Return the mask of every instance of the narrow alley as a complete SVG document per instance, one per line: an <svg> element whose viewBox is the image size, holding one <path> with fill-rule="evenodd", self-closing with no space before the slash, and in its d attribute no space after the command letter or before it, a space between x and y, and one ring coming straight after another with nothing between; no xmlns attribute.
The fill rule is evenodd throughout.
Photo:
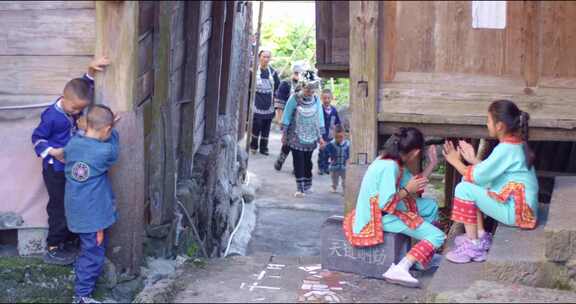
<svg viewBox="0 0 576 304"><path fill-rule="evenodd" d="M322 270L320 262L320 232L322 224L330 215L342 215L344 207L342 192L334 193L329 192L330 176L318 176L315 167L313 189L314 193L301 199L294 198L295 185L291 172L293 167L290 156L279 173L272 167L280 149L280 133L272 132L270 146L270 156L250 155L249 169L261 184L253 202L256 206L256 224L247 251L247 256L234 256L223 259L210 260L204 265L187 265L182 269L174 288L174 296L169 300L176 302L302 302L327 302L331 303L346 302L421 302L424 296L425 288L433 274L425 274L421 279L424 288L412 289L389 284L382 280L364 278L359 275Z"/></svg>

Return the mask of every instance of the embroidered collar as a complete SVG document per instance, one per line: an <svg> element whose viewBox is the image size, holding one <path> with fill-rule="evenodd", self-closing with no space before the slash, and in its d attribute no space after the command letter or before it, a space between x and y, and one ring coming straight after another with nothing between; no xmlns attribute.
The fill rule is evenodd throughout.
<svg viewBox="0 0 576 304"><path fill-rule="evenodd" d="M521 144L524 142L519 137L515 136L507 136L500 139L501 144L502 143L515 144Z"/></svg>

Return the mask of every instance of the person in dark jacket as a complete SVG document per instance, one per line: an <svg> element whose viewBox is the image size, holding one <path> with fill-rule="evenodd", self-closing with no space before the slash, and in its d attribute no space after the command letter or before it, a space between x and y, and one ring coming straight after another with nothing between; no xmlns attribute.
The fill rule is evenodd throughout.
<svg viewBox="0 0 576 304"><path fill-rule="evenodd" d="M77 237L69 231L66 222L64 203L65 182L64 167L64 148L71 138L78 130L78 123L83 124L83 120L79 119L84 109L93 102L93 78L96 72L101 70L109 64L109 60L104 57L94 60L89 66L88 73L81 78L77 78L70 81L65 85L63 93L56 101L41 114L41 120L37 128L33 132L31 140L37 156L43 158L43 178L49 196L49 200L47 205L48 223L47 251L44 257L44 261L51 264L66 265L73 264L75 257L75 249L73 245Z"/></svg>
<svg viewBox="0 0 576 304"><path fill-rule="evenodd" d="M252 134L250 147L254 155L259 150L262 155L269 155L268 143L271 126L275 113L274 94L280 84L280 80L277 71L269 65L271 56L271 52L267 50L262 50L258 53L260 62L256 77L256 94L252 110L253 114Z"/></svg>

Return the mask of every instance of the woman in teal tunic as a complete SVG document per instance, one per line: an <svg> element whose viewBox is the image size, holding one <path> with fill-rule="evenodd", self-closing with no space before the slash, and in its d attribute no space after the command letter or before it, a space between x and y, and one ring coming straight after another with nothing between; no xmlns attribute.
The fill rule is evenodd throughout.
<svg viewBox="0 0 576 304"><path fill-rule="evenodd" d="M445 239L445 234L433 224L439 215L436 200L418 197L428 183L428 177L437 165L436 150L432 146L428 151L429 164L421 174L414 175L407 169L419 161L424 144L423 134L416 128L400 128L399 132L392 136L384 153L369 166L363 178L355 210L346 216L344 222L344 232L350 243L355 246L372 246L384 242L383 231L404 234L416 239L420 240L397 265L393 264L383 276L387 281L411 287L419 286L418 280L411 275L409 270L414 263L418 262L422 268L426 268L433 256L436 249L442 245Z"/></svg>
<svg viewBox="0 0 576 304"><path fill-rule="evenodd" d="M500 142L486 160L481 161L476 158L473 146L461 141L457 149L450 141L445 143L443 152L448 162L463 175L463 181L457 185L453 202L452 221L464 223L466 234L456 238L456 248L448 253L445 257L450 261L456 263L481 262L485 260L491 243L491 235L483 229L483 213L503 224L528 229L535 229L538 209L538 184L533 164L533 156L527 144L528 140L528 125L529 117L528 113L521 111L513 102L506 100L499 100L494 102L489 106L487 125L490 137L497 137ZM470 165L466 166L461 158L462 156Z"/></svg>

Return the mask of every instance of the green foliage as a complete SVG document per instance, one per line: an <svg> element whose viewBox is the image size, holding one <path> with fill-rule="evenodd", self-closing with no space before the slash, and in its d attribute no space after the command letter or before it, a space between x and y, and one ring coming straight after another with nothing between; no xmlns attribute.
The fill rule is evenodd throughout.
<svg viewBox="0 0 576 304"><path fill-rule="evenodd" d="M290 76L291 72L291 63L294 61L306 61L311 66L315 66L315 30L313 26L309 26L302 23L296 23L291 20L277 20L262 25L261 48L269 48L273 53L272 60L272 64L281 74L281 78L286 78Z"/></svg>
<svg viewBox="0 0 576 304"><path fill-rule="evenodd" d="M343 106L349 104L349 78L338 78L334 79L323 79L322 88L328 88L332 90L334 96L334 100L333 105L338 106Z"/></svg>
<svg viewBox="0 0 576 304"><path fill-rule="evenodd" d="M199 248L197 244L195 243L193 243L188 247L186 252L187 256L192 257L196 256L196 255L198 252Z"/></svg>
<svg viewBox="0 0 576 304"><path fill-rule="evenodd" d="M272 64L279 72L282 79L290 77L291 71L291 64L295 61L306 61L310 67L314 67L316 63L315 50L315 30L314 26L301 23L297 23L292 20L277 20L262 25L261 46L269 49L273 52L272 60ZM349 102L349 79L345 78L339 78L337 79L323 79L322 87L332 89L335 98L334 105L339 106L347 105Z"/></svg>

